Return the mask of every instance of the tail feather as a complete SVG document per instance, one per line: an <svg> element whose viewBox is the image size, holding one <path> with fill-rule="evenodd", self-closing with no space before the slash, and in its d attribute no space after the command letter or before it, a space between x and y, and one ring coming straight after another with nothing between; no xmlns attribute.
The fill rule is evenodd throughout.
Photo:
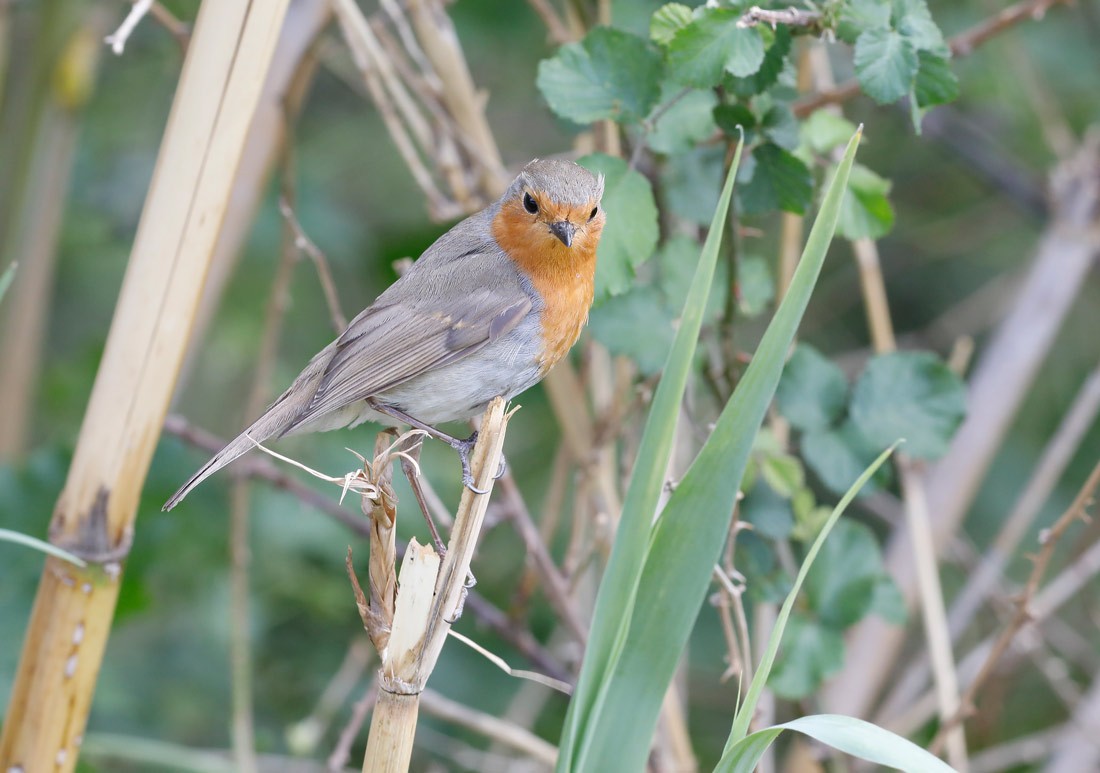
<svg viewBox="0 0 1100 773"><path fill-rule="evenodd" d="M256 443L280 437L288 432L311 401L335 348L334 342L313 358L302 373L296 378L294 382L254 423L218 452L189 479L163 506L164 511L172 510L190 491L209 477L254 448Z"/></svg>

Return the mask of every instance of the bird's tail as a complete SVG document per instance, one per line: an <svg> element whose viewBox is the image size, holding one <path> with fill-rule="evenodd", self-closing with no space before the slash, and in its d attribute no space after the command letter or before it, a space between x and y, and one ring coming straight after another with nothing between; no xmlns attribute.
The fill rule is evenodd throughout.
<svg viewBox="0 0 1100 773"><path fill-rule="evenodd" d="M163 506L164 511L170 510L186 497L189 492L206 479L255 447L256 444L286 434L313 398L335 347L334 343L314 357L304 371L296 378L294 382L254 423L217 453L190 478Z"/></svg>

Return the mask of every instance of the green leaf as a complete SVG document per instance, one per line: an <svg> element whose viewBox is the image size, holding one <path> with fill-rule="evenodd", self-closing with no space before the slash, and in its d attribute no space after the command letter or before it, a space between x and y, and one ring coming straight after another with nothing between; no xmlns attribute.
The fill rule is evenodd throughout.
<svg viewBox="0 0 1100 773"><path fill-rule="evenodd" d="M890 576L884 574L878 578L874 589L874 593L870 611L878 615L890 623L901 626L906 624L908 615L907 605L905 599L897 585Z"/></svg>
<svg viewBox="0 0 1100 773"><path fill-rule="evenodd" d="M852 423L849 419L836 428L823 428L807 432L801 439L801 449L804 460L828 489L838 494L847 490L875 456L876 450ZM869 481L865 490L870 493L890 479L888 467Z"/></svg>
<svg viewBox="0 0 1100 773"><path fill-rule="evenodd" d="M636 268L654 253L659 234L657 209L649 181L640 173L629 168L624 160L603 154L592 154L582 158L577 162L595 173L602 173L605 178L605 188L602 205L606 212L607 220L598 248L595 299L597 303L613 295L621 294L632 286Z"/></svg>
<svg viewBox="0 0 1100 773"><path fill-rule="evenodd" d="M760 466L761 475L770 487L778 494L789 500L805 483L805 474L801 462L794 456L783 453L767 454L761 461Z"/></svg>
<svg viewBox="0 0 1100 773"><path fill-rule="evenodd" d="M750 109L741 103L735 104L720 104L714 110L713 117L719 128L727 134L733 136L738 135L739 128L745 132L746 143L751 142L754 136L752 132L756 125L756 117Z"/></svg>
<svg viewBox="0 0 1100 773"><path fill-rule="evenodd" d="M657 252L658 285L664 298L665 307L678 313L684 308L699 259L701 245L691 237L681 233L671 237ZM715 275L704 313L704 322L711 322L721 315L729 289L728 266L727 262L720 262L716 267Z"/></svg>
<svg viewBox="0 0 1100 773"><path fill-rule="evenodd" d="M672 76L682 83L700 88L710 88L719 84L725 72L740 77L752 75L759 69L764 59L764 44L757 29L737 27L740 12L729 9L706 8L687 26L678 31L669 44L668 62Z"/></svg>
<svg viewBox="0 0 1100 773"><path fill-rule="evenodd" d="M643 770L663 700L710 584L713 567L723 548L740 482L757 433L771 401L789 348L823 263L839 212L840 199L859 138L857 133L846 151L847 162L841 165L827 193L790 286L733 395L721 413L711 435L672 494L650 535L634 606L621 603L601 608L617 621L629 616L629 632L616 667L605 671L606 697L600 710L581 718L592 748L583 763L569 754L570 744L563 742L558 762L560 771ZM614 547L618 551L630 510L626 506ZM590 641L585 661L592 658L593 645ZM602 621L598 610L594 620Z"/></svg>
<svg viewBox="0 0 1100 773"><path fill-rule="evenodd" d="M17 262L12 262L0 277L0 300L2 300L13 280L17 266Z"/></svg>
<svg viewBox="0 0 1100 773"><path fill-rule="evenodd" d="M915 82L914 89L917 105L922 108L948 103L956 99L959 94L958 81L950 66L948 59L922 50L918 55L919 59L919 67Z"/></svg>
<svg viewBox="0 0 1100 773"><path fill-rule="evenodd" d="M761 129L764 135L778 146L790 151L797 149L799 142L800 127L789 105L782 103L777 103L767 110L761 120Z"/></svg>
<svg viewBox="0 0 1100 773"><path fill-rule="evenodd" d="M853 44L861 34L869 30L886 29L890 27L892 6L890 0L851 0L841 4L841 11L837 31L838 37L846 43Z"/></svg>
<svg viewBox="0 0 1100 773"><path fill-rule="evenodd" d="M610 557L596 598L593 622L577 684L568 709L557 764L558 771L609 769L594 762L612 748L618 749L619 741L601 731L602 721L616 721L620 714L613 692L618 683L613 677L627 651L626 645L636 601L643 582L643 569L652 532L652 525L674 441L676 426L703 319L703 312L713 279L743 144L739 144L715 211L675 337L645 425ZM648 734L640 752L643 759L648 749Z"/></svg>
<svg viewBox="0 0 1100 773"><path fill-rule="evenodd" d="M777 405L780 412L792 425L803 431L824 429L840 418L847 402L848 384L843 372L838 366L808 344L800 343L795 349L786 365L776 393Z"/></svg>
<svg viewBox="0 0 1100 773"><path fill-rule="evenodd" d="M944 57L949 56L949 49L941 31L934 21L925 0L894 0L893 15L894 28L918 51L925 51Z"/></svg>
<svg viewBox="0 0 1100 773"><path fill-rule="evenodd" d="M692 17L692 11L690 7L679 3L667 3L656 10L651 17L649 30L651 40L662 45L668 44L680 29L690 24Z"/></svg>
<svg viewBox="0 0 1100 773"><path fill-rule="evenodd" d="M775 298L775 284L768 260L761 257L749 255L743 258L738 265L738 307L742 314L751 318L761 314Z"/></svg>
<svg viewBox="0 0 1100 773"><path fill-rule="evenodd" d="M888 199L891 183L865 167L856 164L852 170L848 189L842 206L840 220L838 224L838 233L851 240L863 238L878 239L886 235L892 228L896 216Z"/></svg>
<svg viewBox="0 0 1100 773"><path fill-rule="evenodd" d="M775 540L785 539L790 535L795 523L790 501L779 494L767 482L760 481L748 492L741 504L741 514L745 521L752 524L756 534Z"/></svg>
<svg viewBox="0 0 1100 773"><path fill-rule="evenodd" d="M577 123L584 124L603 119L622 121L637 121L647 116L659 97L662 68L661 57L647 42L631 34L605 27L596 27L581 41L562 46L555 56L540 62L536 83L550 107L557 115Z"/></svg>
<svg viewBox="0 0 1100 773"><path fill-rule="evenodd" d="M966 412L966 389L960 379L934 354L926 352L896 352L872 358L854 387L850 410L853 423L872 445L884 446L903 437L907 454L916 458L935 459L944 454Z"/></svg>
<svg viewBox="0 0 1100 773"><path fill-rule="evenodd" d="M673 98L677 100L658 119L646 138L646 142L653 151L664 154L684 153L690 150L699 142L712 136L717 129L713 114L714 109L717 104L717 96L711 91L692 91L676 99L682 87L669 85L673 88L665 88L661 101L663 105Z"/></svg>
<svg viewBox="0 0 1100 773"><path fill-rule="evenodd" d="M772 143L766 143L757 147L751 155L755 163L751 178L738 194L741 208L745 214L760 214L780 209L797 214L804 214L812 196L812 178L809 170L803 162L789 152Z"/></svg>
<svg viewBox="0 0 1100 773"><path fill-rule="evenodd" d="M698 148L692 151L673 155L668 158L661 172L661 187L664 193L665 205L669 212L691 223L705 224L709 213L713 212L717 205L722 183L724 148L716 146Z"/></svg>
<svg viewBox="0 0 1100 773"><path fill-rule="evenodd" d="M853 63L862 90L879 104L889 104L898 100L910 90L918 68L917 54L910 41L897 32L891 30L871 29L861 34L856 42Z"/></svg>
<svg viewBox="0 0 1100 773"><path fill-rule="evenodd" d="M85 567L86 563L78 557L45 541L11 530L0 528L0 542L7 542L21 545L32 548L46 554L62 559L79 567ZM6 274L11 272L10 268Z"/></svg>
<svg viewBox="0 0 1100 773"><path fill-rule="evenodd" d="M823 625L796 612L792 614L787 624L782 647L767 684L779 697L790 700L798 700L816 691L827 678L841 669L844 662L844 641L841 632L831 627Z"/></svg>
<svg viewBox="0 0 1100 773"><path fill-rule="evenodd" d="M592 335L613 353L627 356L635 362L643 375L648 376L658 373L664 364L674 336L672 317L662 302L659 291L653 287L635 287L631 291L609 299L591 312L588 327Z"/></svg>
<svg viewBox="0 0 1100 773"><path fill-rule="evenodd" d="M871 608L876 588L883 574L881 549L871 530L864 524L848 520L840 520L825 543L813 567L807 577L807 600L822 622L837 629L842 629L854 624L867 615Z"/></svg>
<svg viewBox="0 0 1100 773"><path fill-rule="evenodd" d="M815 153L823 155L846 142L855 130L855 126L842 116L828 109L819 109L811 114L802 124L800 131L801 142Z"/></svg>
<svg viewBox="0 0 1100 773"><path fill-rule="evenodd" d="M764 58L757 72L751 77L754 93L761 94L775 84L778 80L788 62L792 39L790 29L786 26L779 26L774 33L774 40L765 53Z"/></svg>
<svg viewBox="0 0 1100 773"><path fill-rule="evenodd" d="M789 722L759 731L741 740L727 750L715 769L715 773L751 773L768 748L782 730L787 729L802 733L844 753L884 766L911 773L955 773L951 767L924 749L893 733L863 720L839 715L826 715L804 716Z"/></svg>

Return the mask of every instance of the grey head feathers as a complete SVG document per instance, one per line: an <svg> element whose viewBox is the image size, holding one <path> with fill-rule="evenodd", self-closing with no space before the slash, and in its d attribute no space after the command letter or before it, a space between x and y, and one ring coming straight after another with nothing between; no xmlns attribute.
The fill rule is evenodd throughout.
<svg viewBox="0 0 1100 773"><path fill-rule="evenodd" d="M586 205L591 202L599 203L604 191L604 178L602 174L596 175L572 161L552 159L534 159L526 165L504 195L503 200L517 196L526 189L537 191L558 204L580 206Z"/></svg>

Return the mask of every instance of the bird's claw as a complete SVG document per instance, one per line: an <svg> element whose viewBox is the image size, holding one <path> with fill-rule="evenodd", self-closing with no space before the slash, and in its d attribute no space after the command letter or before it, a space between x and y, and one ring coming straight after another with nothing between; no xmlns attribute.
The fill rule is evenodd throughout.
<svg viewBox="0 0 1100 773"><path fill-rule="evenodd" d="M455 440L451 445L459 455L462 469L462 484L473 493L480 495L489 494L490 488L483 489L476 486L473 478L470 461L470 454L478 438L478 434L475 430L467 439ZM500 476L496 475L494 479Z"/></svg>

